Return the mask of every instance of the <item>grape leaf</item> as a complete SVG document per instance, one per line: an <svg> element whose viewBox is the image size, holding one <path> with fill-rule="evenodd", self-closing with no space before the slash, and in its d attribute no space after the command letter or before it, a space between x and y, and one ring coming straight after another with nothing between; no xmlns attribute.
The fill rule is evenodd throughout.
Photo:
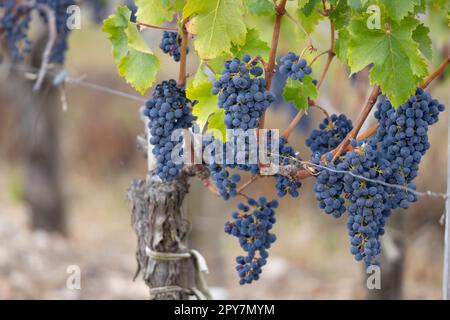
<svg viewBox="0 0 450 320"><path fill-rule="evenodd" d="M348 0L348 3L350 7L354 10L359 11L363 9L366 5L368 1L369 0Z"/></svg>
<svg viewBox="0 0 450 320"><path fill-rule="evenodd" d="M116 62L119 63L122 58L127 54L128 50L128 39L127 35L125 31L128 26L130 19L131 15L131 11L125 6L118 6L116 13L103 21L102 31L109 34L108 38L111 42L112 46L113 56Z"/></svg>
<svg viewBox="0 0 450 320"><path fill-rule="evenodd" d="M249 54L253 57L258 55L267 61L269 56L270 48L268 44L265 41L261 40L259 32L255 29L248 29L246 36L245 41L242 45L234 45L231 50L234 56L240 58L245 54Z"/></svg>
<svg viewBox="0 0 450 320"><path fill-rule="evenodd" d="M292 102L295 107L300 110L308 110L308 96L312 99L316 99L318 95L317 87L313 84L311 76L307 75L303 78L303 82L289 78L288 78L285 86L283 92L283 98L288 102Z"/></svg>
<svg viewBox="0 0 450 320"><path fill-rule="evenodd" d="M350 37L348 30L349 29L343 28L338 31L338 36L336 40L334 50L336 54L336 55L342 62L346 63L347 62L347 58L348 50L346 42L351 38Z"/></svg>
<svg viewBox="0 0 450 320"><path fill-rule="evenodd" d="M274 5L272 1L270 0L246 0L245 3L250 13L256 15L262 16L266 15L270 15L274 13Z"/></svg>
<svg viewBox="0 0 450 320"><path fill-rule="evenodd" d="M211 0L207 1L199 0L189 0L183 10L183 19L190 18L186 26L190 33L195 35L194 46L200 58L205 60L212 59L225 53L230 53L232 44L239 45L245 40L246 28L243 17L244 11L242 0Z"/></svg>
<svg viewBox="0 0 450 320"><path fill-rule="evenodd" d="M429 36L429 33L430 29L423 24L421 24L417 26L417 27L413 32L412 37L419 45L419 49L424 55L427 59L431 60L433 52L432 51L432 42Z"/></svg>
<svg viewBox="0 0 450 320"><path fill-rule="evenodd" d="M312 11L312 13L308 16L304 15L306 14L299 7L297 10L297 17L299 22L303 27L307 33L312 33L314 30L316 26L323 17L316 11Z"/></svg>
<svg viewBox="0 0 450 320"><path fill-rule="evenodd" d="M156 79L156 75L159 68L159 60L147 45L137 29L137 25L129 21L132 12L125 6L119 6L115 14L105 20L102 29L105 33L109 34L109 38L112 44L113 52L113 56L118 68L119 75L125 78L127 82L142 94L153 84Z"/></svg>
<svg viewBox="0 0 450 320"><path fill-rule="evenodd" d="M348 49L348 59L350 68L352 73L356 73L368 65L373 64L370 74L371 83L375 83L381 86L383 93L388 96L393 105L397 106L408 99L415 92L417 84L421 82L428 72L426 64L419 51L418 45L412 38L412 33L419 23L416 19L408 18L403 20L401 24L392 23L382 29L368 29L364 20L352 20L350 27L350 39L347 43Z"/></svg>
<svg viewBox="0 0 450 320"><path fill-rule="evenodd" d="M202 130L208 122L208 118L214 113L219 112L218 103L218 96L211 93L212 87L212 83L208 81L204 81L194 86L187 88L186 93L187 98L193 101L196 100L199 102L193 106L193 113L197 118L197 124L199 124Z"/></svg>
<svg viewBox="0 0 450 320"><path fill-rule="evenodd" d="M338 30L348 25L349 21L350 21L351 13L350 7L348 5L346 0L338 0L337 5L331 13L330 16L333 20L335 29Z"/></svg>
<svg viewBox="0 0 450 320"><path fill-rule="evenodd" d="M414 10L415 6L420 5L420 0L379 0L380 3L385 7L386 11L388 14L390 16L394 19L400 21L410 13L414 12Z"/></svg>
<svg viewBox="0 0 450 320"><path fill-rule="evenodd" d="M136 15L137 21L149 24L161 25L164 22L173 20L174 14L174 9L170 1L152 0L135 0L135 3L138 9Z"/></svg>
<svg viewBox="0 0 450 320"><path fill-rule="evenodd" d="M223 142L226 142L226 132L227 130L224 121L225 113L224 109L218 109L220 110L216 112L209 118L208 123L208 128L207 132L220 132L220 134L214 134L215 137Z"/></svg>
<svg viewBox="0 0 450 320"><path fill-rule="evenodd" d="M299 0L299 7L303 12L305 15L306 16L310 16L312 12L313 12L316 5L317 4L321 1L319 0Z"/></svg>

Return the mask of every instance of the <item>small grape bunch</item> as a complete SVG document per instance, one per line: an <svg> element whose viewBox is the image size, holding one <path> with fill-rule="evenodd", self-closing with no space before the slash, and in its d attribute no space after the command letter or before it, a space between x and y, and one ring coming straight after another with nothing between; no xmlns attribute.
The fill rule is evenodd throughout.
<svg viewBox="0 0 450 320"><path fill-rule="evenodd" d="M256 65L257 61L251 61L250 55L245 55L242 60L235 58L224 63L225 67L219 79L213 83L212 94L219 95L218 100L218 107L225 109L225 114L224 123L228 129L240 129L244 130L257 128L259 125L259 119L274 100L273 94L265 89L266 81L262 76L264 70Z"/></svg>
<svg viewBox="0 0 450 320"><path fill-rule="evenodd" d="M334 114L329 117L326 117L319 126L319 129L314 129L308 139L306 139L306 145L310 148L313 153L319 152L321 154L327 153L338 146L353 128L352 121L343 114L339 115Z"/></svg>
<svg viewBox="0 0 450 320"><path fill-rule="evenodd" d="M164 31L163 34L160 45L160 49L165 53L170 55L174 60L174 61L178 62L180 61L181 53L181 48L182 40L178 33L177 32L169 31ZM189 48L187 48L187 53L189 52Z"/></svg>
<svg viewBox="0 0 450 320"><path fill-rule="evenodd" d="M299 190L302 185L300 181L294 177L279 174L275 175L276 183L275 185L277 192L278 197L283 197L288 194L292 197L295 198L299 196ZM287 145L287 140L283 137L279 139L279 164L284 166L292 164L295 164L296 154L295 150L291 146Z"/></svg>
<svg viewBox="0 0 450 320"><path fill-rule="evenodd" d="M239 174L235 173L230 176L230 173L223 166L216 164L212 164L208 167L211 173L211 179L217 188L220 195L224 200L228 200L233 197L237 196L237 184L241 179Z"/></svg>
<svg viewBox="0 0 450 320"><path fill-rule="evenodd" d="M307 65L307 61L304 59L300 59L300 57L293 52L289 52L286 56L281 57L280 61L279 70L280 73L289 77L293 80L303 81L305 75L310 75L312 72L312 68Z"/></svg>
<svg viewBox="0 0 450 320"><path fill-rule="evenodd" d="M196 117L192 115L192 106L196 103L191 101L186 97L184 89L178 88L175 80L172 79L168 81L164 81L156 86L154 93L152 98L145 103L144 115L150 119L148 126L150 135L149 142L153 147L152 152L157 161L156 169L156 173L163 181L173 180L179 176L182 168L182 164L178 164L172 160L172 154L177 142L172 140L172 134L174 130L191 128Z"/></svg>
<svg viewBox="0 0 450 320"><path fill-rule="evenodd" d="M275 214L275 210L278 206L278 202L275 200L268 202L265 197L261 197L257 200L249 198L247 204L241 203L238 204L238 210L232 213L233 222L225 222L225 232L238 238L241 247L246 253L246 255L238 256L236 259L237 264L236 269L239 275L241 285L248 284L259 279L263 266L267 263L267 259L269 255L267 251L276 240L276 236L269 232L276 221Z"/></svg>

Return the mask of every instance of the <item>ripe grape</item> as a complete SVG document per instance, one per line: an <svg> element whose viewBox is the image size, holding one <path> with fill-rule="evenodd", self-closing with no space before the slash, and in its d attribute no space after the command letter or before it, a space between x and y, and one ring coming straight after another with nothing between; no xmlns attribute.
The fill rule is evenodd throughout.
<svg viewBox="0 0 450 320"><path fill-rule="evenodd" d="M225 116L224 120L225 124L228 129L240 129L244 130L257 128L259 125L259 119L274 100L273 94L265 90L266 83L264 78L260 77L262 69L256 65L256 61L249 65L248 64L251 60L249 55L245 55L242 62L237 58L233 58L232 60L225 63L225 68L218 80L214 82L212 92L215 95L219 94L218 101L219 107L225 109Z"/></svg>
<svg viewBox="0 0 450 320"><path fill-rule="evenodd" d="M310 137L306 141L306 145L310 148L313 153L320 152L318 153L323 154L330 151L339 145L342 141L353 128L351 120L347 118L344 114L338 115L334 114L329 117L325 118L319 126L319 129L314 129L311 133Z"/></svg>
<svg viewBox="0 0 450 320"><path fill-rule="evenodd" d="M281 57L280 61L279 70L281 74L287 75L293 80L303 81L305 75L311 75L312 71L311 67L307 65L307 61L304 59L300 59L300 57L293 52L289 52L286 56Z"/></svg>
<svg viewBox="0 0 450 320"><path fill-rule="evenodd" d="M262 267L267 263L268 251L267 251L276 240L276 236L270 232L276 220L275 215L275 210L278 206L278 202L275 200L268 202L265 197L261 197L257 200L249 198L247 204L241 203L238 204L238 210L232 213L233 222L225 222L225 232L238 238L241 248L246 252L245 256L238 256L236 259L237 264L236 269L239 275L241 285L248 284L259 279L262 272Z"/></svg>
<svg viewBox="0 0 450 320"><path fill-rule="evenodd" d="M160 49L165 53L170 55L176 62L180 61L181 53L181 48L182 40L178 33L177 32L169 31L164 31L163 34L160 45ZM187 48L187 53L189 52L189 48Z"/></svg>
<svg viewBox="0 0 450 320"><path fill-rule="evenodd" d="M172 152L174 148L180 141L172 141L171 137L174 130L179 129L184 129L192 127L195 118L192 114L191 108L194 103L187 99L185 94L185 90L177 87L176 81L172 79L168 81L164 81L156 86L152 99L148 100L145 105L144 113L150 120L148 125L151 137L149 138L150 144L154 146L152 152L157 161L156 174L163 180L171 180L176 178L181 174L182 164L177 163L172 160Z"/></svg>

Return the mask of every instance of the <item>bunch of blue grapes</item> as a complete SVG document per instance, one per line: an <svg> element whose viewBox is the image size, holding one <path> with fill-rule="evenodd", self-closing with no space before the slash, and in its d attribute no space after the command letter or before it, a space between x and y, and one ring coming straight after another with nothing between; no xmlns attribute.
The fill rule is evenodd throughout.
<svg viewBox="0 0 450 320"><path fill-rule="evenodd" d="M40 5L45 5L54 12L55 17L56 31L57 35L49 58L49 62L62 64L65 59L65 54L68 48L67 39L70 32L66 24L68 15L67 10L68 6L75 5L75 0L36 0L36 2L24 3L9 0L5 0L0 4L3 13L0 19L0 26L5 32L6 40L9 52L15 61L23 62L25 54L30 52L31 47L31 43L28 37L28 31L33 12L35 11L39 13L45 23L48 23L47 15Z"/></svg>
<svg viewBox="0 0 450 320"><path fill-rule="evenodd" d="M179 36L178 32L168 31L164 31L163 34L160 45L160 49L165 53L170 55L176 62L180 61L181 53L181 49L182 41L181 36ZM187 53L189 52L189 48L187 48Z"/></svg>
<svg viewBox="0 0 450 320"><path fill-rule="evenodd" d="M148 124L150 136L150 143L153 147L152 152L155 157L157 162L156 169L156 173L161 179L166 181L176 179L180 174L183 166L182 161L173 161L172 155L175 146L182 141L172 141L172 134L174 130L181 129L186 129L193 126L193 122L196 118L192 114L191 108L195 102L192 102L186 97L184 89L178 88L175 80L172 79L168 81L164 81L156 86L152 99L148 100L145 105L144 113L150 120ZM181 157L183 150L177 155Z"/></svg>
<svg viewBox="0 0 450 320"><path fill-rule="evenodd" d="M276 181L275 185L277 193L280 198L288 194L294 198L299 196L299 190L302 185L300 181L293 176L289 176L277 174L275 176ZM287 140L283 137L279 139L279 153L278 158L279 165L284 166L291 165L295 165L297 155L295 151L291 146L287 145Z"/></svg>
<svg viewBox="0 0 450 320"><path fill-rule="evenodd" d="M278 206L277 200L268 201L265 197L261 197L257 200L249 198L247 204L241 203L238 204L238 210L232 213L233 222L225 222L225 232L238 238L241 247L247 254L236 258L237 265L236 269L239 275L241 285L248 284L259 279L262 272L262 268L267 262L268 255L268 250L276 240L276 236L270 232L276 220L275 214L275 210Z"/></svg>
<svg viewBox="0 0 450 320"><path fill-rule="evenodd" d="M76 0L37 0L37 3L41 4L46 5L54 12L56 21L56 26L57 36L51 52L49 62L54 63L63 64L65 59L66 52L68 48L68 37L71 30L67 27L67 20L68 16L67 9L68 7L76 4ZM41 15L47 24L47 18L45 14L39 9Z"/></svg>
<svg viewBox="0 0 450 320"><path fill-rule="evenodd" d="M348 232L351 240L351 252L357 261L364 261L366 267L377 263L376 258L381 252L379 237L384 234L384 229L387 219L391 213L391 208L387 199L387 191L385 185L375 182L370 182L374 180L385 182L389 176L389 172L381 171L379 164L380 160L378 151L376 145L373 141L352 141L352 146L354 149L346 154L341 164L337 166L341 170L350 172L354 175L346 174L343 179L344 183L344 190L349 199L347 225Z"/></svg>
<svg viewBox="0 0 450 320"><path fill-rule="evenodd" d="M31 18L31 9L28 7L23 5L17 4L15 0L6 0L1 2L0 3L0 27L5 33L6 44L12 57L15 61L22 62L24 58L24 54L30 52L31 46L31 42L28 37L28 31Z"/></svg>
<svg viewBox="0 0 450 320"><path fill-rule="evenodd" d="M211 173L211 179L214 183L217 188L220 195L225 201L237 195L237 184L241 179L240 175L236 173L230 175L229 171L225 167L221 165L215 164L208 166Z"/></svg>
<svg viewBox="0 0 450 320"><path fill-rule="evenodd" d="M334 114L329 117L326 117L319 126L319 129L314 129L306 140L306 144L311 150L313 154L317 152L321 154L327 153L338 146L353 128L352 121L343 114L339 115Z"/></svg>
<svg viewBox="0 0 450 320"><path fill-rule="evenodd" d="M281 57L279 67L279 72L289 77L293 80L303 81L305 75L310 75L312 72L312 70L305 59L300 59L300 57L293 52L289 52L286 56Z"/></svg>
<svg viewBox="0 0 450 320"><path fill-rule="evenodd" d="M225 63L225 68L218 80L214 82L212 92L215 95L219 94L218 101L219 107L225 109L225 116L224 121L228 129L240 129L244 130L257 128L259 125L259 119L274 100L273 94L266 90L265 86L266 84L265 79L261 76L264 70L258 65L256 61L251 61L250 55L245 55L241 61L237 58L233 58L232 60Z"/></svg>
<svg viewBox="0 0 450 320"><path fill-rule="evenodd" d="M332 162L333 156L332 152L325 155L325 161L321 161L321 154L317 151L312 158L312 163L328 168L324 169L320 167L317 168L318 173L313 189L320 208L324 210L328 214L332 215L333 217L338 218L346 211L345 202L345 198L343 197L344 185L344 174L339 172L338 170L342 169L342 165L339 163L336 164Z"/></svg>
<svg viewBox="0 0 450 320"><path fill-rule="evenodd" d="M346 208L348 213L347 226L351 244L351 252L358 261L362 260L367 265L377 264L376 257L381 251L379 237L384 234L385 225L393 209L399 207L407 209L410 203L416 201L416 197L410 189L414 190L416 186L413 181L417 177L420 161L430 147L428 139L428 132L429 126L437 122L440 114L446 108L438 100L432 99L430 95L419 88L412 97L398 108L394 108L387 98L382 97L377 106L375 116L379 123L376 135L363 141L352 141L353 150L338 158L335 163L330 162L333 157L331 153L325 154L325 161L318 151L313 157L313 162L324 168L317 168L318 173L315 190L320 207L333 216L341 216L345 210L345 199L349 199ZM392 183L399 187L392 187Z"/></svg>
<svg viewBox="0 0 450 320"><path fill-rule="evenodd" d="M379 120L380 125L374 138L380 147L380 152L383 156L385 163L383 167L392 172L388 182L393 184L402 185L414 189L416 185L412 182L418 174L420 161L430 147L428 139L428 130L429 126L437 122L440 114L445 108L438 100L432 99L429 94L418 88L415 95L396 109L391 104L388 99L384 98L378 105L374 116ZM394 188L389 188L388 193L392 208L400 207L404 208L408 208L410 202L416 201L415 195L400 189Z"/></svg>

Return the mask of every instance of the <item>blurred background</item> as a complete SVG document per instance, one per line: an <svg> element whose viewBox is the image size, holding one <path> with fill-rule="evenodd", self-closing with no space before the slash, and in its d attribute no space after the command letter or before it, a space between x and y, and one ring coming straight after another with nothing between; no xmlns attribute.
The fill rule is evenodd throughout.
<svg viewBox="0 0 450 320"><path fill-rule="evenodd" d="M136 136L144 131L138 112L142 104L138 99L117 96L89 86L67 83L64 90L48 85L38 97L31 93L32 81L28 80L25 70L5 62L0 65L0 299L40 298L45 299L148 299L148 290L140 277L133 281L137 265L135 257L136 237L131 226L131 209L126 197L126 191L132 180L146 176L146 160L136 147ZM444 200L436 198L421 198L406 211L398 210L389 222L384 240L386 275L383 284L384 291L369 294L365 286L366 276L362 266L350 255L345 219L333 219L318 208L312 190L314 179L304 180L299 199L285 199L277 212L278 220L274 230L278 237L261 279L250 286L240 286L234 268L234 258L241 250L237 241L223 232L223 226L236 204L232 201L225 202L209 193L198 180L193 179L185 207L192 228L190 246L200 251L206 258L210 271L208 282L216 298L237 299L351 299L379 298L433 299L441 296L443 229L440 221L444 208ZM117 74L109 42L99 26L90 19L91 12L84 11L82 28L72 32L66 65L67 72L75 79L80 79L139 97ZM344 113L354 120L368 95L367 69L351 77L343 64L335 58L317 102L331 113ZM446 110L429 134L432 147L422 163L416 189L445 192L446 180L448 111ZM310 154L304 143L308 135L324 118L318 109L311 109L302 120L290 141L303 158L308 159ZM450 53L450 40L446 22L435 18L429 23L435 52L430 71ZM162 60L158 81L177 77L178 65L158 48L162 31L147 29L144 33L148 42ZM279 101L268 111L267 127L284 129L295 114L293 107ZM292 22L284 20L280 52L301 51L307 41L293 31ZM449 82L448 71L428 88L433 96L449 106ZM276 198L272 179L261 179L248 189L249 195ZM328 25L322 22L311 36L319 53L329 47ZM66 289L67 268L72 265L81 267L81 290ZM268 16L266 26L259 26L266 41L270 42L272 24ZM33 30L33 39L39 44L46 29L37 24ZM189 54L188 73L194 74L198 64L194 55ZM326 60L325 56L316 62L313 74L318 78ZM282 79L275 78L274 93L282 87ZM291 34L298 41L293 45ZM374 122L371 116L366 126Z"/></svg>

